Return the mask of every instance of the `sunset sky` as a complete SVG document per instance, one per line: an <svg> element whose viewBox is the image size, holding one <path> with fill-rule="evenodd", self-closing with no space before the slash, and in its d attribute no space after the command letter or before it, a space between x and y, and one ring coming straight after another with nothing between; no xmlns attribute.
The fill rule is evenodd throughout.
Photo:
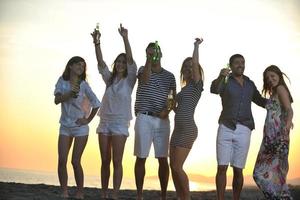
<svg viewBox="0 0 300 200"><path fill-rule="evenodd" d="M205 73L204 89L195 114L195 118L199 131L198 137L184 167L188 173L209 176L214 176L216 171L216 144L217 122L221 109L220 97L209 93L210 82L218 76L220 69L226 65L230 56L236 53L244 55L246 62L245 73L255 82L258 89L262 89L262 73L267 66L274 64L278 66L289 76L291 83L287 82L294 99L293 107L294 111L294 128L290 134L290 167L288 179L300 178L300 159L299 155L300 133L300 93L296 91L300 84L299 72L300 62L300 0L226 0L222 1L210 0L110 0L55 0L51 1L29 0L0 0L0 83L2 87L1 93L0 116L0 167L56 172L57 162L57 145L60 111L60 106L54 104L53 92L56 81L63 71L68 60L73 56L78 55L83 57L87 63L88 82L101 101L105 86L98 72L92 39L90 35L98 21L100 23L101 45L105 62L110 65L118 54L124 51L123 42L117 30L121 22L128 30L134 58L138 66L145 64L145 48L149 42L157 40L163 52L162 67L173 72L177 80L177 90L180 91L179 71L184 58L192 55L194 37L201 37L205 40L200 46L200 61ZM100 156L97 137L95 131L100 119L96 116L90 125L90 137L82 161L86 174L99 176L100 166ZM244 175L251 175L262 138L262 132L266 111L253 103L253 113L257 127L252 133L251 143ZM130 127L130 135L126 143L124 159L124 176L130 178L134 176L133 170L135 158L133 155L134 119ZM147 162L147 176L155 176L157 172L157 163L152 152ZM136 86L132 95L134 104ZM170 116L173 128L173 112Z"/></svg>

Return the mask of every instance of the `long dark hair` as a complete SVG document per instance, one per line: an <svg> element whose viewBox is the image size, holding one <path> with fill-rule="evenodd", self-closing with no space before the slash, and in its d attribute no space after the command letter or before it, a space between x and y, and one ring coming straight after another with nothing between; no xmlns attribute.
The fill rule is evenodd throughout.
<svg viewBox="0 0 300 200"><path fill-rule="evenodd" d="M112 75L109 80L109 84L106 86L108 87L112 84L117 74L117 72L115 66L117 61L119 57L123 56L125 59L127 63L127 61L126 54L124 53L120 53L116 58L113 63L112 65L113 71L112 70ZM127 77L128 73L127 69L127 65L126 68L123 74L123 78L126 77Z"/></svg>
<svg viewBox="0 0 300 200"><path fill-rule="evenodd" d="M70 80L70 75L71 69L70 71L70 66L76 63L83 62L84 62L84 70L82 74L80 75L80 79L82 80L86 80L86 64L85 60L81 57L77 56L75 56L71 58L68 62L62 75L63 79L66 81Z"/></svg>
<svg viewBox="0 0 300 200"><path fill-rule="evenodd" d="M193 59L191 58L193 57L188 57L183 61L182 66L180 72L180 79L181 85L185 85L186 80L184 80L183 73L183 69L185 62L187 62ZM200 64L198 64L200 75L202 82L204 78L204 73L202 68Z"/></svg>
<svg viewBox="0 0 300 200"><path fill-rule="evenodd" d="M286 89L288 92L291 103L293 102L293 99L289 90L284 80L284 76L290 81L286 74L281 71L278 67L274 65L271 65L265 69L263 73L263 88L262 92L265 97L267 93L268 94L271 95L272 93L272 87L268 84L266 76L267 72L272 72L276 73L279 77L279 82L277 86L276 87L280 86L278 85L283 85Z"/></svg>

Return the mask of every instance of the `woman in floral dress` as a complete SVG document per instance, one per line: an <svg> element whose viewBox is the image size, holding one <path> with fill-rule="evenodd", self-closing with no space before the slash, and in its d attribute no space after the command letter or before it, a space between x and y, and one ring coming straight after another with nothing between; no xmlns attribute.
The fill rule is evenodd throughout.
<svg viewBox="0 0 300 200"><path fill-rule="evenodd" d="M258 186L262 191L266 199L279 200L288 200L292 199L286 181L288 170L289 135L289 132L293 125L292 123L293 111L291 105L293 100L288 88L283 78L284 73L275 65L271 65L265 69L263 76L264 82L263 91L264 95L268 94L270 97L266 105L267 113L264 128L264 136L256 162L253 174L253 178Z"/></svg>

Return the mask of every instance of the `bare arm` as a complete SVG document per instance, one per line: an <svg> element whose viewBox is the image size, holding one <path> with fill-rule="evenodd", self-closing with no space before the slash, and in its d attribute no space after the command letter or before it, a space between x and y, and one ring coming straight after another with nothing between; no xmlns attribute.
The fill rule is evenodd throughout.
<svg viewBox="0 0 300 200"><path fill-rule="evenodd" d="M292 129L293 108L292 110L289 94L285 87L281 85L279 85L276 90L277 94L278 94L278 98L285 111L287 112L286 123L285 131L289 131L291 127Z"/></svg>
<svg viewBox="0 0 300 200"><path fill-rule="evenodd" d="M199 50L199 46L203 41L203 39L196 38L196 41L194 43L194 48L192 60L193 77L194 81L197 82L202 79L200 66L201 67L199 63L199 53L198 48Z"/></svg>
<svg viewBox="0 0 300 200"><path fill-rule="evenodd" d="M57 104L62 103L69 100L71 98L76 98L78 94L78 93L80 90L80 84L78 84L78 77L77 79L73 79L72 82L70 79L71 89L71 90L63 94L61 92L57 92L55 95L54 103L57 105Z"/></svg>
<svg viewBox="0 0 300 200"><path fill-rule="evenodd" d="M150 78L151 72L151 60L150 56L147 55L147 58L146 63L143 70L141 74L139 74L139 78L142 84L147 84Z"/></svg>
<svg viewBox="0 0 300 200"><path fill-rule="evenodd" d="M88 118L87 119L89 124L90 120L91 122L92 120L96 114L99 108L100 107L95 107L97 108L93 108Z"/></svg>
<svg viewBox="0 0 300 200"><path fill-rule="evenodd" d="M105 63L103 59L102 53L100 45L100 41L101 33L97 30L95 28L93 33L91 33L91 34L93 38L93 40L95 47L96 58L98 63L98 67L105 68Z"/></svg>
<svg viewBox="0 0 300 200"><path fill-rule="evenodd" d="M127 61L128 65L132 65L133 64L133 60L131 48L128 37L128 30L121 25L123 24L120 24L120 28L118 30L123 39L125 48L126 56Z"/></svg>
<svg viewBox="0 0 300 200"><path fill-rule="evenodd" d="M71 98L75 96L75 93L72 91L70 91L64 94L59 93L55 94L55 97L54 102L56 105L60 103L62 103L69 100Z"/></svg>
<svg viewBox="0 0 300 200"><path fill-rule="evenodd" d="M91 112L88 117L89 118L81 118L76 120L76 124L81 125L86 125L90 123L96 114L99 108L100 107L95 107L97 108L93 108Z"/></svg>
<svg viewBox="0 0 300 200"><path fill-rule="evenodd" d="M85 125L89 123L94 117L97 112L97 111L100 106L100 102L95 94L87 83L85 83L84 86L85 86L84 89L85 94L89 101L89 102L93 109L92 110L87 118L84 115L84 117L77 120L76 123L80 125Z"/></svg>

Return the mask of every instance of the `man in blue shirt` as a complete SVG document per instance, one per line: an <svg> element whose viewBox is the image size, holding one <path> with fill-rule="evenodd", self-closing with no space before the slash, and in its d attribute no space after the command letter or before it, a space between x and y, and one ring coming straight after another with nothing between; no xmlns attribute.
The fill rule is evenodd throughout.
<svg viewBox="0 0 300 200"><path fill-rule="evenodd" d="M230 69L226 68L222 69L218 78L213 81L211 85L211 93L218 94L221 96L222 104L222 111L219 120L219 125L217 137L217 155L218 167L216 177L217 196L219 200L223 200L226 186L226 174L229 163L233 168L233 181L232 185L233 189L233 199L238 200L243 186L243 169L245 165L249 148L251 132L255 127L251 109L251 101L260 106L264 107L266 103L266 99L261 96L253 81L243 74L245 67L245 60L243 56L239 54L234 54L229 61Z"/></svg>

